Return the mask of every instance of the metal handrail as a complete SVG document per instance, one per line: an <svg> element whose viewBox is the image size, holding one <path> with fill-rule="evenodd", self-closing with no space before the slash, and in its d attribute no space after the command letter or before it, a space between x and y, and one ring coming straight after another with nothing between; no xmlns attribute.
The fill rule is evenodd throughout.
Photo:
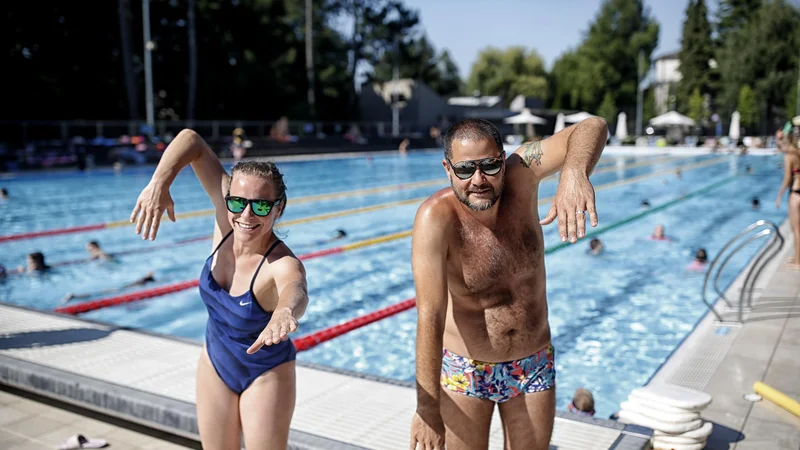
<svg viewBox="0 0 800 450"><path fill-rule="evenodd" d="M783 247L785 240L775 224L766 220L760 220L750 225L727 242L712 261L706 273L702 293L702 300L720 322L724 321L722 317L714 308L706 297L706 292L715 267L727 250L739 242L743 238L755 230L766 227L740 243L727 255L718 268L712 284L715 292L729 308L735 307L720 289L718 285L719 279L724 268L735 254L755 240L772 235L771 239L759 249L747 273L740 293L738 305L738 322L742 322L745 297L747 297L748 308L752 306L752 295L756 281L766 265Z"/></svg>
<svg viewBox="0 0 800 450"><path fill-rule="evenodd" d="M722 273L724 269L733 256L740 250L752 242L762 237L772 234L772 230L764 229L747 239L730 252L725 259L720 265L714 278L713 286L714 290L725 302L727 306L732 308L733 305L718 285ZM766 243L766 247L771 247L775 240L772 239ZM762 254L763 247L759 250L759 254ZM721 253L719 257L723 257Z"/></svg>

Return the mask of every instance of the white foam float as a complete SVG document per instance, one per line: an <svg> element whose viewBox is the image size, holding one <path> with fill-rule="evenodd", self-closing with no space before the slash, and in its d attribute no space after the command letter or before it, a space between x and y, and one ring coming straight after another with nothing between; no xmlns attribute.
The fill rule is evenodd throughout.
<svg viewBox="0 0 800 450"><path fill-rule="evenodd" d="M696 409L694 410L667 405L659 402L652 401L650 398L641 396L634 393L631 393L626 401L636 402L642 404L646 404L649 408L660 411L665 412L672 413L700 412L703 408Z"/></svg>
<svg viewBox="0 0 800 450"><path fill-rule="evenodd" d="M705 442L689 444L682 444L660 443L657 439L653 441L653 446L654 450L701 450L705 447L706 443Z"/></svg>
<svg viewBox="0 0 800 450"><path fill-rule="evenodd" d="M688 431L681 433L669 433L661 430L655 429L654 432L654 436L657 437L665 436L666 437L680 437L700 439L706 439L712 434L713 428L713 424L710 422L704 422L700 428Z"/></svg>
<svg viewBox="0 0 800 450"><path fill-rule="evenodd" d="M619 413L620 422L639 425L673 434L679 434L698 429L702 426L702 420L698 419L689 422L675 423L664 422L639 413L634 412L622 409Z"/></svg>
<svg viewBox="0 0 800 450"><path fill-rule="evenodd" d="M651 401L692 411L698 411L708 406L712 402L712 397L707 393L670 384L657 384L634 389L631 394Z"/></svg>
<svg viewBox="0 0 800 450"><path fill-rule="evenodd" d="M700 418L699 413L695 412L668 412L660 411L651 407L651 404L647 403L641 403L636 400L623 402L620 406L622 410L630 411L641 414L660 421L670 423L679 423L690 422Z"/></svg>
<svg viewBox="0 0 800 450"><path fill-rule="evenodd" d="M679 436L663 435L661 436L654 436L655 440L665 445L680 444L688 444L705 443L707 440L707 438L695 438Z"/></svg>

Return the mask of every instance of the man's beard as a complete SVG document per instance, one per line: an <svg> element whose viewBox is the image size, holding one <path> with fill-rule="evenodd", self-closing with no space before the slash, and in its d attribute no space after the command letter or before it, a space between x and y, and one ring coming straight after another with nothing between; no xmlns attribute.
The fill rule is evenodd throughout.
<svg viewBox="0 0 800 450"><path fill-rule="evenodd" d="M492 193L491 198L474 202L469 199L469 192L460 190L456 187L451 178L451 186L456 196L462 204L474 211L484 211L490 209L497 201L500 197L500 195L503 190L503 183L496 189L491 185L488 186Z"/></svg>

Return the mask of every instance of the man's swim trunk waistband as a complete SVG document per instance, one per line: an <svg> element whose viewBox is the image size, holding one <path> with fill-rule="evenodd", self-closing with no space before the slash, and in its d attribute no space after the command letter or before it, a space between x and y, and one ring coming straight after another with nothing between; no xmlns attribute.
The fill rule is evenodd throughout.
<svg viewBox="0 0 800 450"><path fill-rule="evenodd" d="M493 363L481 362L451 353L447 349L443 349L443 361L440 382L443 388L469 396L488 400L500 403L507 401L523 393L527 394L544 391L554 387L555 383L554 347L549 343L546 347L527 357L516 361Z"/></svg>

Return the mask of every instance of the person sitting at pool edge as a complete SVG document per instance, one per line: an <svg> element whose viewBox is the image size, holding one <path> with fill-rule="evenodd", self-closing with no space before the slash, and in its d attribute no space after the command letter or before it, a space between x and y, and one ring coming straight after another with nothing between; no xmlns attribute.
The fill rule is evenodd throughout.
<svg viewBox="0 0 800 450"><path fill-rule="evenodd" d="M87 243L86 248L90 255L90 259L94 260L101 259L107 261L112 261L113 257L109 254L102 250L100 246L98 241L92 240Z"/></svg>
<svg viewBox="0 0 800 450"><path fill-rule="evenodd" d="M60 303L64 304L72 300L77 299L88 298L101 295L115 293L131 287L142 286L156 281L153 272L148 272L146 275L132 282L117 288L111 288L90 293L80 294L67 293L61 300Z"/></svg>
<svg viewBox="0 0 800 450"><path fill-rule="evenodd" d="M589 390L582 388L578 388L575 392L572 400L567 409L574 414L585 416L594 416L595 412L593 395Z"/></svg>

